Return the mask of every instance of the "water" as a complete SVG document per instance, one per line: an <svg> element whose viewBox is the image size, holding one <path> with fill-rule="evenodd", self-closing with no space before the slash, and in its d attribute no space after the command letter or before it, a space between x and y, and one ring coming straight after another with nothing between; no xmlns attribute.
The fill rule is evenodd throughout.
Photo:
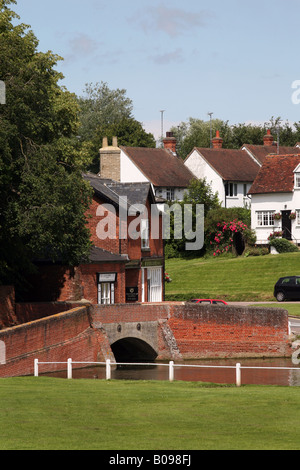
<svg viewBox="0 0 300 470"><path fill-rule="evenodd" d="M241 379L242 385L248 384L267 385L300 386L300 366L293 364L291 359L287 358L274 358L262 359L236 359L179 361L175 362L174 375L174 380L208 382L230 384L235 384L236 378L236 373L235 366L238 361L241 365ZM130 380L169 380L169 371L168 362L158 362L151 365L144 365L116 366L112 365L111 374L111 379ZM73 371L72 375L73 379L105 379L105 366L94 366L77 369L73 365ZM66 370L60 372L46 373L47 376L67 378ZM243 367L266 367L272 369L243 369ZM207 366L204 368L188 367L188 365L194 366L199 365ZM217 368L214 366L231 366L234 368ZM275 367L299 369L298 370L278 369ZM210 364L214 368L207 368ZM43 373L41 365L40 374Z"/></svg>

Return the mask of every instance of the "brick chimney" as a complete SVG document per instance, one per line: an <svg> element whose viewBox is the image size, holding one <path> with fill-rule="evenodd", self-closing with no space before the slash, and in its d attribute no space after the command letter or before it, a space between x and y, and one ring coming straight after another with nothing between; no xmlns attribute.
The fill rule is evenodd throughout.
<svg viewBox="0 0 300 470"><path fill-rule="evenodd" d="M220 136L220 134L218 130L216 132L216 138L215 136L212 140L212 147L215 149L222 148L223 140Z"/></svg>
<svg viewBox="0 0 300 470"><path fill-rule="evenodd" d="M175 137L174 137L172 132L168 132L167 131L166 136L163 140L163 144L165 149L171 150L171 151L175 156L176 154L176 144L177 142Z"/></svg>
<svg viewBox="0 0 300 470"><path fill-rule="evenodd" d="M107 137L103 137L102 147L100 150L100 174L101 178L111 179L115 181L120 182L120 157L121 151L118 146L117 137L113 137L111 146L108 145L108 141Z"/></svg>
<svg viewBox="0 0 300 470"><path fill-rule="evenodd" d="M263 139L265 147L266 146L272 146L273 144L274 139L272 135L271 136L271 132L270 129L268 129L266 134Z"/></svg>

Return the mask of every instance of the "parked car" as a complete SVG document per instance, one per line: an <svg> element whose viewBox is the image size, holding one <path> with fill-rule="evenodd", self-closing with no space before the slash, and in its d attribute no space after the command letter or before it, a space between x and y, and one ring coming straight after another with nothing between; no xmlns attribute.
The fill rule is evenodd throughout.
<svg viewBox="0 0 300 470"><path fill-rule="evenodd" d="M277 301L281 302L285 300L300 300L300 276L288 276L284 277L281 277L276 283L274 287L274 295Z"/></svg>
<svg viewBox="0 0 300 470"><path fill-rule="evenodd" d="M208 304L219 305L228 305L225 301L221 300L211 299L191 299L190 301L194 303Z"/></svg>

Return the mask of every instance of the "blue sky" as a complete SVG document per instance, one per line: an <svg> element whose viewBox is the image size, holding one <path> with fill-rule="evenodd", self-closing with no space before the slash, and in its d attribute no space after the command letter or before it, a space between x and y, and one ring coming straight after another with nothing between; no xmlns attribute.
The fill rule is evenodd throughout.
<svg viewBox="0 0 300 470"><path fill-rule="evenodd" d="M127 95L133 102L133 113L135 118L142 123L147 131L159 136L161 127L161 110L164 110L164 133L172 126L192 118L208 120L207 112L213 112L213 118L228 120L230 124L247 122L264 123L274 116L291 123L300 121L300 104L292 103L292 83L300 78L299 49L300 30L299 26L300 0L215 0L211 2L200 0L98 0L18 0L17 6L12 7L20 16L22 22L30 25L39 41L39 49L45 52L50 50L64 58L57 68L66 76L63 83L69 91L82 95L86 83L106 82L111 89L121 88L127 90Z"/></svg>

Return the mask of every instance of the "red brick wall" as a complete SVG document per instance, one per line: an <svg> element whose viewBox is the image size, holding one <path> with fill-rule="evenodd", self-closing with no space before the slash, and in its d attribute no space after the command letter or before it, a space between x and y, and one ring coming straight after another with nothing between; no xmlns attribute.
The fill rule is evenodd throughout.
<svg viewBox="0 0 300 470"><path fill-rule="evenodd" d="M17 321L15 313L15 292L13 286L0 286L0 329L9 327L17 324Z"/></svg>
<svg viewBox="0 0 300 470"><path fill-rule="evenodd" d="M90 327L90 315L87 307L81 307L43 319L32 322L5 330L0 332L0 341L4 341L6 348L6 365L0 365L0 377L16 376L21 375L33 375L34 359L38 358L40 362L66 362L69 357L76 361L105 362L106 354L111 355L110 348L103 330L95 330ZM47 370L66 370L66 364L57 364L40 366L41 373Z"/></svg>
<svg viewBox="0 0 300 470"><path fill-rule="evenodd" d="M52 301L53 302L78 301L82 299L88 300L89 302L97 304L97 273L113 272L117 272L117 281L115 284L115 302L125 302L125 263L120 263L105 263L81 265L79 267L69 268L62 266L55 265L47 266L40 266L37 274L30 279L32 286L31 290L27 293L24 299L25 301L46 302Z"/></svg>
<svg viewBox="0 0 300 470"><path fill-rule="evenodd" d="M106 323L158 321L158 359L174 359L164 337L163 324L169 327L176 341L179 351L183 358L190 359L214 357L276 357L291 356L291 351L288 339L288 313L284 310L265 308L211 307L173 302L175 303L141 304L124 304L104 306L81 307L43 319L0 331L0 341L4 341L6 348L6 365L0 365L0 377L32 374L34 358L44 361L66 361L69 357L76 361L103 361L112 354L104 328ZM66 365L51 366L52 370L65 369Z"/></svg>
<svg viewBox="0 0 300 470"><path fill-rule="evenodd" d="M192 350L193 358L212 357L238 357L275 356L283 356L290 355L290 349L288 341L288 312L276 309L266 308L249 308L204 306L192 304L173 306L172 314L168 322L175 338L179 349L183 357L189 358Z"/></svg>

